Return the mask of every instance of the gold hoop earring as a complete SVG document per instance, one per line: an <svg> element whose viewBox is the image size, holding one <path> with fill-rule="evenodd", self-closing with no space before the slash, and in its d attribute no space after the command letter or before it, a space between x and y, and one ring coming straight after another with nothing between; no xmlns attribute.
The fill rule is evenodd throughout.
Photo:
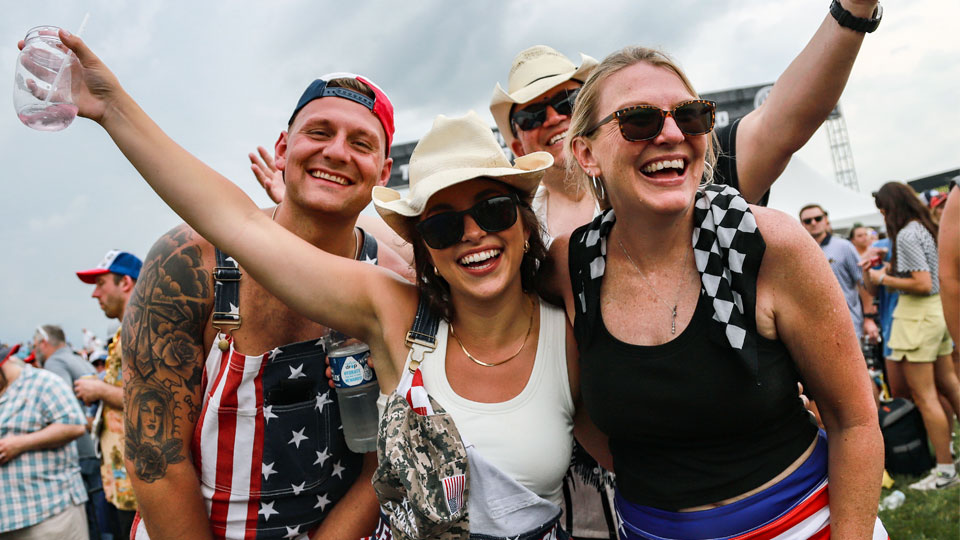
<svg viewBox="0 0 960 540"><path fill-rule="evenodd" d="M530 246L529 240L525 240L524 243L523 248L523 252L525 253L529 252Z"/></svg>
<svg viewBox="0 0 960 540"><path fill-rule="evenodd" d="M438 276L440 275L437 267L435 266L433 266L433 273Z"/></svg>

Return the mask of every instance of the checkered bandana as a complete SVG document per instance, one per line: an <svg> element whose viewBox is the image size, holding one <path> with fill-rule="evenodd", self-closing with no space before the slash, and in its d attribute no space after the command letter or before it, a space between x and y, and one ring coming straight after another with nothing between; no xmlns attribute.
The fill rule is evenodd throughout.
<svg viewBox="0 0 960 540"><path fill-rule="evenodd" d="M692 241L696 266L701 278L701 292L710 298L713 312L708 334L714 342L731 347L742 363L756 380L758 368L755 315L756 299L756 280L765 249L765 244L747 203L736 189L723 185L711 185L699 190L696 195ZM588 301L598 304L607 251L607 239L616 219L613 210L608 209L585 228L575 231L570 244L579 243L578 250L584 254L583 261L588 261L589 277L574 269L575 262L571 256L571 272L573 292L582 316L591 318Z"/></svg>

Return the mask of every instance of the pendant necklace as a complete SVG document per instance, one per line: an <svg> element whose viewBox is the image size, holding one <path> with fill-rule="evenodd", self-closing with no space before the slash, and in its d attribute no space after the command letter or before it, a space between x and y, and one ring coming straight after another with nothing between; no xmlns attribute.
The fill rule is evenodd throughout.
<svg viewBox="0 0 960 540"><path fill-rule="evenodd" d="M618 237L617 243L624 254L648 287L660 302L671 310L672 317L671 326L671 334L676 334L676 329L677 307L686 279L686 273L683 273L683 278L680 284L677 295L672 307L668 303L663 300L632 258ZM686 267L690 250L686 250L681 270Z"/></svg>

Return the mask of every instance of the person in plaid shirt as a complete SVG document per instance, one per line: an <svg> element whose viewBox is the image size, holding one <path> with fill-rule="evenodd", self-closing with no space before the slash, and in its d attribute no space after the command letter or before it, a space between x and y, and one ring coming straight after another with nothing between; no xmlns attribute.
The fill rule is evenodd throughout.
<svg viewBox="0 0 960 540"><path fill-rule="evenodd" d="M55 538L84 540L88 538L86 518L83 508L87 495L80 473L78 453L74 440L85 433L86 420L77 400L66 383L56 375L45 370L27 367L11 356L15 349L0 346L0 487L0 540L25 540Z"/></svg>

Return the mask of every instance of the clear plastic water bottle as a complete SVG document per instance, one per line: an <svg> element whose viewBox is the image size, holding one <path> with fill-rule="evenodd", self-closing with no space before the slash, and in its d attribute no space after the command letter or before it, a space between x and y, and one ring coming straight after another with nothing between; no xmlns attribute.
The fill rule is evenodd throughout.
<svg viewBox="0 0 960 540"><path fill-rule="evenodd" d="M376 445L378 426L378 413L376 403L379 393L375 372L368 362L370 354L368 346L364 343L335 331L330 331L326 338L327 354L338 399L340 414L347 446L351 451L361 453L376 451Z"/></svg>
<svg viewBox="0 0 960 540"><path fill-rule="evenodd" d="M74 105L71 90L72 79L69 64L73 55L60 41L58 34L59 28L51 26L39 26L29 30L24 39L24 46L17 59L14 89L14 105L19 119L27 126L42 131L59 131L70 125L77 115L78 108Z"/></svg>
<svg viewBox="0 0 960 540"><path fill-rule="evenodd" d="M905 500L905 494L899 490L895 490L891 493L882 499L879 506L879 510L892 510L901 506Z"/></svg>

